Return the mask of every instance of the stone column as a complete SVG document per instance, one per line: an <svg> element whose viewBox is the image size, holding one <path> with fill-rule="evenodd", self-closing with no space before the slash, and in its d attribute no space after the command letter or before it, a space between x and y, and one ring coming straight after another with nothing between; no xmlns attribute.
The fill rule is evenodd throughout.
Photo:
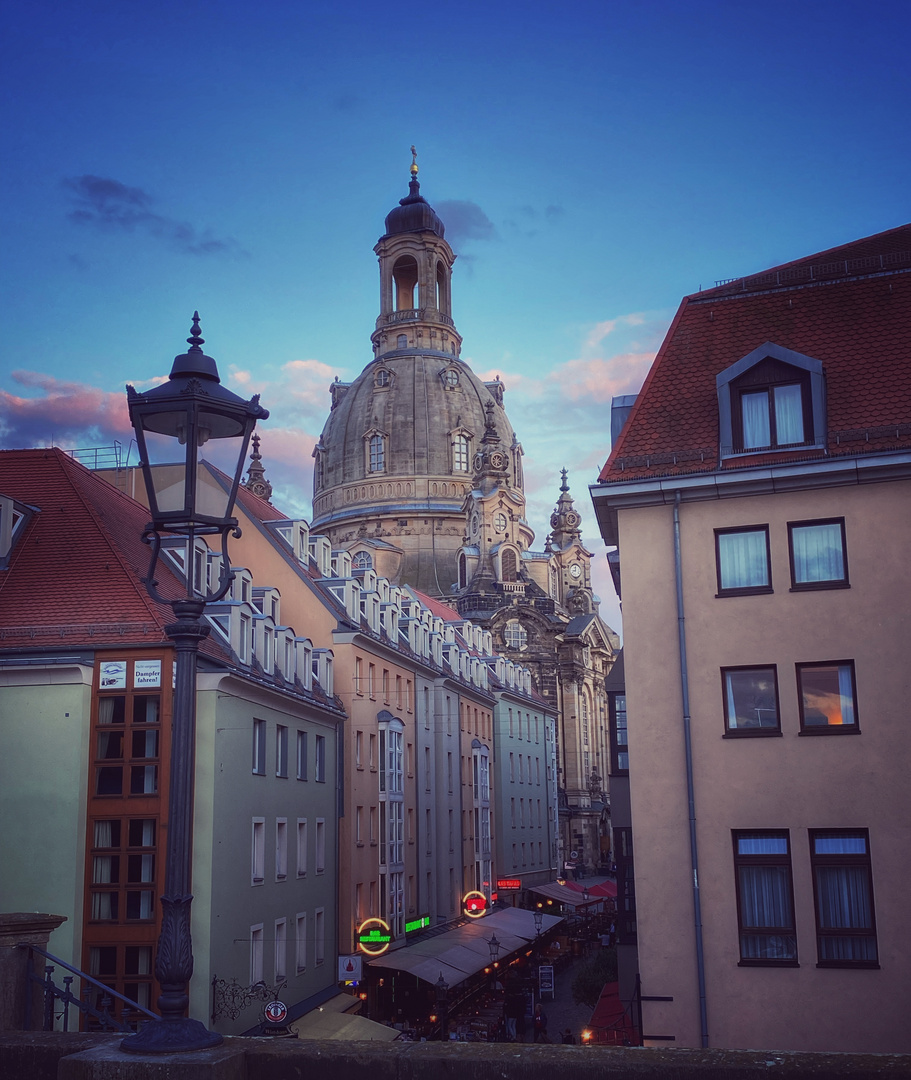
<svg viewBox="0 0 911 1080"><path fill-rule="evenodd" d="M43 990L39 984L29 984L27 974L30 946L38 946L46 950L50 934L66 920L66 916L38 913L19 912L15 913L0 913L0 1031L24 1030L27 995L31 995L31 1028L40 1030L43 1024ZM37 974L43 974L45 963L43 957L37 956L35 966Z"/></svg>

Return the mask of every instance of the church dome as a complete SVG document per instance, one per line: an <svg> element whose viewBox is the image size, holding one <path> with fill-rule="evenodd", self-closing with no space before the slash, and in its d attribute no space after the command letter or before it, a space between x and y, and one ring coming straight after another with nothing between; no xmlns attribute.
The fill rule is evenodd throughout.
<svg viewBox="0 0 911 1080"><path fill-rule="evenodd" d="M385 237L403 233L413 233L429 230L441 238L445 237L445 229L442 221L433 209L420 193L420 184L415 177L409 183L409 195L399 201L399 206L390 211L385 220Z"/></svg>

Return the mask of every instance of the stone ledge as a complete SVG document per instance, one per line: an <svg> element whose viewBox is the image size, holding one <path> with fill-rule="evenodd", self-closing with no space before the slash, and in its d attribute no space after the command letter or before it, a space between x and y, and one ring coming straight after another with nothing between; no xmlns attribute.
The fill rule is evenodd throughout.
<svg viewBox="0 0 911 1080"><path fill-rule="evenodd" d="M911 1080L911 1055L839 1054L650 1048L616 1048L549 1045L348 1042L228 1037L223 1048L191 1054L146 1056L140 1059L119 1052L120 1035L75 1033L0 1032L0 1077L11 1080L55 1080L59 1078L177 1078L207 1075L199 1066L209 1065L212 1075L247 1080L383 1080L550 1080L571 1070L573 1080L789 1080Z"/></svg>

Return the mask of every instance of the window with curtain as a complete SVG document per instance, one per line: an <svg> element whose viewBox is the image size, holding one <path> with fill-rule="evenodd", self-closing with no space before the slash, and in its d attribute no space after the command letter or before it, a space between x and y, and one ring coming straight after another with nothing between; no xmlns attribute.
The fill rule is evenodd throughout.
<svg viewBox="0 0 911 1080"><path fill-rule="evenodd" d="M801 729L802 734L842 733L859 731L853 661L847 660L827 663L797 665L797 677L800 707Z"/></svg>
<svg viewBox="0 0 911 1080"><path fill-rule="evenodd" d="M791 578L792 590L821 588L845 587L849 584L847 568L844 518L825 521L788 523Z"/></svg>
<svg viewBox="0 0 911 1080"><path fill-rule="evenodd" d="M762 449L805 443L803 391L800 382L742 391L740 399L741 409L742 450Z"/></svg>
<svg viewBox="0 0 911 1080"><path fill-rule="evenodd" d="M715 530L715 534L718 595L737 595L772 591L768 525L726 530Z"/></svg>
<svg viewBox="0 0 911 1080"><path fill-rule="evenodd" d="M875 923L868 833L866 829L851 830L810 830L810 846L814 885L818 962L820 967L878 967L878 954Z"/></svg>
<svg viewBox="0 0 911 1080"><path fill-rule="evenodd" d="M777 675L776 666L722 669L726 735L776 734L780 733L780 722L778 702Z"/></svg>
<svg viewBox="0 0 911 1080"><path fill-rule="evenodd" d="M770 966L783 965L796 966L798 957L794 914L789 833L785 830L764 832L733 832L739 934L740 966Z"/></svg>

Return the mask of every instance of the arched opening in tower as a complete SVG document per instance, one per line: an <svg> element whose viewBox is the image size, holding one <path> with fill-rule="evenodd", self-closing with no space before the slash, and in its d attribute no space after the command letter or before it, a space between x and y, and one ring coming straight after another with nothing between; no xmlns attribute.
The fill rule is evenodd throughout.
<svg viewBox="0 0 911 1080"><path fill-rule="evenodd" d="M415 309L415 294L418 278L418 268L416 260L411 256L402 256L395 263L393 269L393 279L395 290L395 311Z"/></svg>
<svg viewBox="0 0 911 1080"><path fill-rule="evenodd" d="M446 269L442 262L438 262L436 269L436 307L443 314L450 315L449 281Z"/></svg>

